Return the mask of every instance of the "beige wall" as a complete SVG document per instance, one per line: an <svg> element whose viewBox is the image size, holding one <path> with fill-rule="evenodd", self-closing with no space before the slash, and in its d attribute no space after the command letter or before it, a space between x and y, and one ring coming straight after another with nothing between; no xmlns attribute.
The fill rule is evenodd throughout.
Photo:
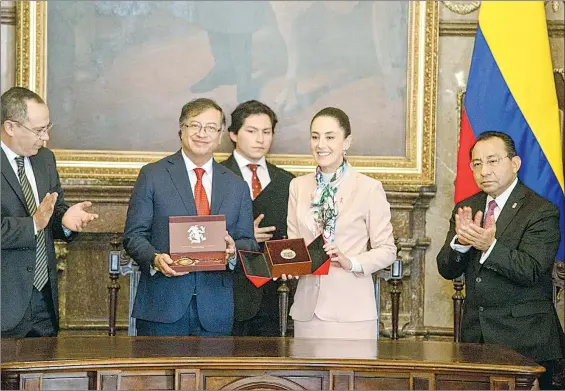
<svg viewBox="0 0 565 391"><path fill-rule="evenodd" d="M453 291L451 282L443 280L437 272L435 257L444 240L453 203L453 183L455 175L458 129L456 104L458 91L465 87L473 45L473 28L478 12L463 16L454 13L442 6L441 11L439 58L439 73L438 78L436 175L437 195L432 201L426 216L427 224L426 231L432 242L426 257L425 295L424 321L427 327L452 327L452 306L451 297ZM13 1L2 1L1 50L1 75L0 84L2 92L15 84L15 14ZM555 68L563 68L564 47L562 26L560 36L550 39ZM547 10L548 20L564 22L564 7L562 3L559 12L554 12L548 3Z"/></svg>

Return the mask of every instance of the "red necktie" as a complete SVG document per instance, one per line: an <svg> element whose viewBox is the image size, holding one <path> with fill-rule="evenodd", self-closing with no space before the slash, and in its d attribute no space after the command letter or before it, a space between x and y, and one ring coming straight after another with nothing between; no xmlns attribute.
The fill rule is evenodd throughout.
<svg viewBox="0 0 565 391"><path fill-rule="evenodd" d="M197 211L197 215L210 215L210 208L208 198L204 187L202 181L202 177L205 171L204 169L200 168L194 168L197 177L197 181L195 185L194 192L194 197Z"/></svg>
<svg viewBox="0 0 565 391"><path fill-rule="evenodd" d="M494 217L494 211L497 205L495 200L491 200L489 203L487 212L486 213L483 222L483 228L487 229L491 226L491 222L490 221L491 217Z"/></svg>
<svg viewBox="0 0 565 391"><path fill-rule="evenodd" d="M249 169L252 171L252 180L251 184L252 184L253 199L256 199L257 197L261 192L262 191L262 187L259 179L257 173L257 169L258 165L256 164L248 164Z"/></svg>

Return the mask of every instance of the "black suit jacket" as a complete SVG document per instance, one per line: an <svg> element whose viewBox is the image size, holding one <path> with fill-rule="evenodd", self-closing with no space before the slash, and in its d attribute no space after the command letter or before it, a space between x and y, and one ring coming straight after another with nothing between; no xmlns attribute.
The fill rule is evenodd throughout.
<svg viewBox="0 0 565 391"><path fill-rule="evenodd" d="M273 234L272 240L281 239L287 235L287 223L289 188L290 182L295 176L291 173L267 162L267 167L271 181L253 202L253 218L256 219L262 212L265 216L260 226L273 226L278 227ZM240 264L235 268L234 279L234 312L235 320L242 321L253 318L260 308L264 293L268 285L274 285L273 281L257 289L246 277ZM221 163L237 175L243 179L241 171L233 155ZM278 316L278 305L273 302L272 317Z"/></svg>
<svg viewBox="0 0 565 391"><path fill-rule="evenodd" d="M453 211L448 234L444 245L437 257L438 270L445 279L453 279L465 272L466 294L462 324L462 342L479 342L482 334L485 342L503 344L537 361L550 360L563 357L564 349L563 333L552 300L552 270L560 240L559 221L559 212L556 206L519 182L507 200L496 222L496 243L489 256L482 265L478 262L482 253L472 247L467 253L459 253L451 248L450 243L455 234L455 213L459 207L470 206L474 214L480 210L485 211L487 193L481 192L457 204Z"/></svg>
<svg viewBox="0 0 565 391"><path fill-rule="evenodd" d="M2 174L1 191L1 216L2 222L1 255L1 327L3 331L11 330L21 321L30 301L32 292L36 258L36 237L34 232L33 219L27 209L26 204L19 181L8 160L6 155L2 149L1 156L1 170ZM58 319L58 289L54 239L71 240L65 236L62 226L62 218L68 207L65 201L56 166L55 158L52 152L46 148L41 148L38 153L30 158L35 177L40 201L44 198L47 192L55 192L59 194L51 220L45 230L45 235L48 259L49 279L54 303L55 315Z"/></svg>

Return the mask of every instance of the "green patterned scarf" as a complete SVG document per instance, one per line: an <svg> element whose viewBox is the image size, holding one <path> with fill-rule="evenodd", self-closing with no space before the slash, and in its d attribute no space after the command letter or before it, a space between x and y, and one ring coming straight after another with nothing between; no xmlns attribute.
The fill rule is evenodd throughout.
<svg viewBox="0 0 565 391"><path fill-rule="evenodd" d="M336 197L338 186L341 182L346 171L347 163L345 160L333 176L329 182L324 182L323 173L318 165L315 176L317 186L312 195L311 205L311 209L317 230L316 234L323 233L324 237L327 242L333 242L335 238L336 222L338 214L338 209Z"/></svg>

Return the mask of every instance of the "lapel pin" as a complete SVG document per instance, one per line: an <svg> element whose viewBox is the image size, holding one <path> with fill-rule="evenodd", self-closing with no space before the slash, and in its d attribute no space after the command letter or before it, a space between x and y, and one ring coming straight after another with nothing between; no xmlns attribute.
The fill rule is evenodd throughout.
<svg viewBox="0 0 565 391"><path fill-rule="evenodd" d="M515 209L517 205L516 201L514 204L513 202L512 208Z"/></svg>

